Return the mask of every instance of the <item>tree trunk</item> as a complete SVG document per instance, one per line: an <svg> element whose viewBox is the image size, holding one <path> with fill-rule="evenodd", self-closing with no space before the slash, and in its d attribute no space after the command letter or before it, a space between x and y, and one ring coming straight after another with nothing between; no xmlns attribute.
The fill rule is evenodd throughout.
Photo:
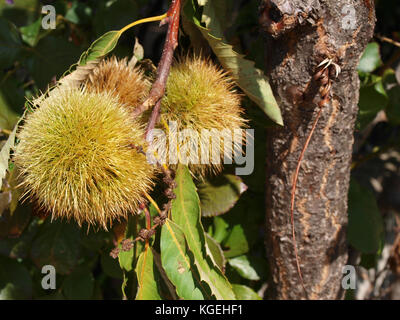
<svg viewBox="0 0 400 320"><path fill-rule="evenodd" d="M277 299L302 299L306 297L298 275L291 231L290 210L292 182L300 154L319 110L319 104L323 98L319 91L321 84L313 77L322 61L328 58L342 68L339 76L335 79L334 68L328 68L332 85L315 130L304 156L299 174L295 198L294 219L300 264L306 290L310 299L339 299L344 296L341 288L342 270L347 260L346 228L347 224L347 201L352 153L354 123L357 117L359 93L359 80L356 68L362 53L372 36L375 22L374 0L263 0L260 9L260 24L266 36L266 71L282 112L285 126L272 128L268 134L266 215L267 223L267 248L273 279L271 297Z"/></svg>

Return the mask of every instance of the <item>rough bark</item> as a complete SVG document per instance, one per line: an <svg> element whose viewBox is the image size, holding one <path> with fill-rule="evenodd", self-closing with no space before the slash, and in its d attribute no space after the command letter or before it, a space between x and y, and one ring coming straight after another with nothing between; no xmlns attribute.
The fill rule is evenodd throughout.
<svg viewBox="0 0 400 320"><path fill-rule="evenodd" d="M339 299L344 295L341 289L342 269L347 260L346 226L347 222L347 200L352 152L354 126L358 110L359 80L356 68L361 55L372 35L375 22L374 0L263 0L260 9L260 23L266 37L266 70L282 113L285 126L272 128L268 134L266 215L267 223L267 251L272 271L273 284L272 299L304 299L305 295L298 275L292 241L290 219L290 200L293 177L300 154L319 109L318 103L321 99L316 81L312 80L319 64L326 58L330 58L341 67L341 74L333 81L329 103L324 107L315 131L304 157L298 179L294 213L297 244L305 286L310 299ZM352 12L354 7L354 20L348 21Z"/></svg>

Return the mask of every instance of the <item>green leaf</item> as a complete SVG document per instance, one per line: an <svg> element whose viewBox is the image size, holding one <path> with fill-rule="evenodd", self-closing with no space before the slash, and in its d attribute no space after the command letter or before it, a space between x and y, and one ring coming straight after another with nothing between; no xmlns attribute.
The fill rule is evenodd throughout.
<svg viewBox="0 0 400 320"><path fill-rule="evenodd" d="M275 99L267 78L262 71L254 67L254 62L244 59L244 55L239 54L234 51L231 45L225 44L219 39L214 37L205 29L199 26L200 29L203 35L208 41L214 52L218 58L221 64L225 69L230 71L235 79L239 87L245 92L247 96L261 108L271 120L280 125L283 125L283 121L279 107Z"/></svg>
<svg viewBox="0 0 400 320"><path fill-rule="evenodd" d="M80 231L76 225L63 222L58 220L53 222L46 221L39 231L38 236L33 242L31 250L31 257L34 263L40 268L45 265L53 265L56 269L57 273L62 274L67 274L71 272L78 263L81 249L80 246Z"/></svg>
<svg viewBox="0 0 400 320"><path fill-rule="evenodd" d="M232 286L237 299L240 300L262 300L262 298L254 291L250 288L246 286L237 284L233 284Z"/></svg>
<svg viewBox="0 0 400 320"><path fill-rule="evenodd" d="M247 256L243 255L228 260L229 265L236 270L239 274L241 276L246 279L251 280L259 280L260 278L255 269L251 266Z"/></svg>
<svg viewBox="0 0 400 320"><path fill-rule="evenodd" d="M214 217L213 222L212 232L211 234L214 239L219 243L220 243L228 236L229 232L229 224L221 217Z"/></svg>
<svg viewBox="0 0 400 320"><path fill-rule="evenodd" d="M6 142L3 146L0 152L0 188L1 190L3 178L4 179L6 177L6 173L9 168L9 163L10 153L12 149L13 149L15 145L15 141L16 133L19 123L23 118L25 116L22 116L18 122L9 136Z"/></svg>
<svg viewBox="0 0 400 320"><path fill-rule="evenodd" d="M248 249L257 243L257 242L262 241L262 236L260 233L260 229L263 224L264 200L264 196L262 192L256 191L261 189L259 189L253 182L252 192L243 194L241 198L231 211L227 214L222 216L214 217L213 230L213 237L221 243L226 258L231 258L245 254L250 250ZM250 185L249 177L246 177L247 181L246 182ZM265 187L261 183L260 188ZM261 178L263 175L259 175Z"/></svg>
<svg viewBox="0 0 400 320"><path fill-rule="evenodd" d="M159 253L152 248L153 257L154 261L154 265L157 269L158 273L162 279L166 288L168 291L168 295L167 299L178 300L179 298L176 293L175 287L168 277L162 265L161 257L160 253Z"/></svg>
<svg viewBox="0 0 400 320"><path fill-rule="evenodd" d="M239 224L235 224L231 226L231 231L229 235L222 243L223 247L227 247L229 249L224 252L226 258L230 258L245 254L249 251L249 245L248 240L246 236L245 230L243 225Z"/></svg>
<svg viewBox="0 0 400 320"><path fill-rule="evenodd" d="M358 71L368 73L373 71L383 64L380 55L380 49L379 44L375 42L370 42L367 46L360 60L358 67Z"/></svg>
<svg viewBox="0 0 400 320"><path fill-rule="evenodd" d="M141 252L143 251L144 247L142 243L138 241L135 241L133 249L129 251L124 251L120 250L118 257L119 264L122 270L129 272L133 270L136 264L136 262ZM130 216L128 220L127 226L124 239L127 239L133 241L136 237L140 227L140 225L138 226L139 220L137 216Z"/></svg>
<svg viewBox="0 0 400 320"><path fill-rule="evenodd" d="M80 268L73 271L64 281L62 286L64 295L67 299L76 300L88 300L92 298L94 287L94 279L93 275L89 269L84 268Z"/></svg>
<svg viewBox="0 0 400 320"><path fill-rule="evenodd" d="M145 246L139 241L135 241L134 245L132 250L128 251L124 251L120 250L118 257L118 261L121 268L123 272L123 280L121 288L124 298L128 298L126 292L128 285L128 281L132 283L133 278L132 273L136 265L138 257L143 250ZM144 228L144 223L140 220L138 216L130 216L128 220L126 229L124 239L128 239L132 241L135 239L138 232L142 225ZM121 245L118 247L121 248Z"/></svg>
<svg viewBox="0 0 400 320"><path fill-rule="evenodd" d="M114 49L121 35L120 31L109 31L93 42L87 51L82 54L79 61L79 65L85 65L89 62L103 57Z"/></svg>
<svg viewBox="0 0 400 320"><path fill-rule="evenodd" d="M382 217L379 211L374 195L368 190L359 185L355 180L351 180L349 194L349 205L348 240L351 245L363 253L374 253L378 251L382 245L384 229L383 224Z"/></svg>
<svg viewBox="0 0 400 320"><path fill-rule="evenodd" d="M18 56L21 52L22 48L22 44L19 38L18 32L15 26L11 23L4 19L0 17L0 70L10 66L14 63Z"/></svg>
<svg viewBox="0 0 400 320"><path fill-rule="evenodd" d="M384 109L387 105L389 100L385 91L381 79L375 83L370 85L360 87L359 110L358 121L361 130L374 119L379 111Z"/></svg>
<svg viewBox="0 0 400 320"><path fill-rule="evenodd" d="M234 51L232 46L223 42L221 38L214 36L214 34L221 34L223 31L217 29L218 24L214 23L214 30L210 30L201 26L199 21L193 16L187 18L196 25L206 39L222 65L226 70L230 71L232 75L235 79L238 85L247 95L255 103L275 122L280 125L283 125L283 121L279 107L275 99L267 78L262 71L254 67L254 62L243 58L244 56ZM208 14L211 15L212 7L209 7Z"/></svg>
<svg viewBox="0 0 400 320"><path fill-rule="evenodd" d="M39 40L49 33L52 29L42 31L42 17L41 17L33 23L29 25L20 28L21 36L23 41L32 47L35 47Z"/></svg>
<svg viewBox="0 0 400 320"><path fill-rule="evenodd" d="M221 248L219 243L207 233L204 235L206 235L207 249L210 251L209 256L213 258L214 263L218 266L220 270L224 272L225 268L226 260L223 252Z"/></svg>
<svg viewBox="0 0 400 320"><path fill-rule="evenodd" d="M229 21L229 13L232 12L233 2L229 0L211 0L213 1L208 1L204 3L202 15L202 20L205 24L206 28L208 28L215 37L219 38L224 39L224 31L227 29Z"/></svg>
<svg viewBox="0 0 400 320"><path fill-rule="evenodd" d="M161 300L158 290L158 283L159 279L155 276L156 269L154 266L154 260L152 251L150 247L147 245L145 249L140 255L135 269L138 281L138 288L136 298L136 300Z"/></svg>
<svg viewBox="0 0 400 320"><path fill-rule="evenodd" d="M176 224L169 220L167 220L163 227L161 232L160 247L162 265L168 277L175 287L179 297L188 300L203 300L206 291L203 287L195 269L195 267L189 256L189 255L184 234L180 228Z"/></svg>
<svg viewBox="0 0 400 320"><path fill-rule="evenodd" d="M200 220L200 202L195 185L192 180L189 170L186 166L179 165L176 174L176 179L177 186L174 191L177 197L172 202L172 219L183 231L190 250L193 254L195 263L199 272L201 280L206 282L217 299L234 299L235 297L230 284L219 268L213 265L207 256L204 230Z"/></svg>
<svg viewBox="0 0 400 320"><path fill-rule="evenodd" d="M215 216L223 214L229 211L235 204L238 200L241 194L247 190L247 186L245 185L240 177L233 175L227 174L225 175L221 175L211 180L207 180L197 186L201 204L202 217L206 217Z"/></svg>
<svg viewBox="0 0 400 320"><path fill-rule="evenodd" d="M32 299L32 281L29 273L27 269L20 263L15 260L0 256L0 300L28 299Z"/></svg>
<svg viewBox="0 0 400 320"><path fill-rule="evenodd" d="M120 251L119 256L118 254L119 264L120 266L124 271L129 272L133 270L134 258L134 250L129 250L131 251Z"/></svg>

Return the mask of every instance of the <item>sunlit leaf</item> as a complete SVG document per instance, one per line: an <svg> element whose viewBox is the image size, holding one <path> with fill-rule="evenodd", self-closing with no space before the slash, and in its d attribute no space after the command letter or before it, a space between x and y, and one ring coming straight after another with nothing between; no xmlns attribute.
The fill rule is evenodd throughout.
<svg viewBox="0 0 400 320"><path fill-rule="evenodd" d="M162 265L168 277L175 286L178 296L184 299L191 300L202 300L210 297L204 296L206 289L202 285L193 262L190 258L184 234L180 228L176 224L169 220L168 219L162 228L160 244Z"/></svg>
<svg viewBox="0 0 400 320"><path fill-rule="evenodd" d="M377 68L382 65L382 63L380 55L380 49L379 44L375 42L370 42L367 46L362 56L358 66L358 70L366 73L374 71Z"/></svg>
<svg viewBox="0 0 400 320"><path fill-rule="evenodd" d="M195 263L199 272L201 280L206 282L217 299L234 299L235 297L230 284L219 268L214 266L207 256L205 244L205 234L200 219L200 202L195 185L192 180L189 170L186 166L179 165L176 174L176 179L177 186L174 190L176 197L172 202L172 220L182 229L188 244L189 249L193 254Z"/></svg>
<svg viewBox="0 0 400 320"><path fill-rule="evenodd" d="M254 291L249 287L243 285L233 284L233 289L237 299L240 300L262 300L262 298Z"/></svg>
<svg viewBox="0 0 400 320"><path fill-rule="evenodd" d="M254 62L253 62L244 58L245 56L234 51L231 45L224 43L222 39L215 36L215 34L222 34L223 30L218 30L218 23L213 22L214 31L203 27L194 15L187 18L196 25L208 42L223 67L230 72L235 79L239 87L246 93L248 97L256 103L272 120L278 124L283 125L283 121L279 107L275 99L267 78L262 71L254 67ZM215 16L215 14L211 14L212 7L209 7L209 16Z"/></svg>
<svg viewBox="0 0 400 320"><path fill-rule="evenodd" d="M82 54L79 61L79 65L85 65L89 62L103 57L114 49L121 35L120 31L109 31L93 42L89 49Z"/></svg>
<svg viewBox="0 0 400 320"><path fill-rule="evenodd" d="M223 252L221 248L219 243L208 234L206 232L206 237L207 249L210 251L209 254L212 258L214 262L219 268L220 270L224 272L225 268L226 260Z"/></svg>
<svg viewBox="0 0 400 320"><path fill-rule="evenodd" d="M146 246L144 251L140 255L135 269L138 281L138 288L136 298L136 300L162 300L158 291L158 282L159 280L156 276L156 270L152 251L150 247Z"/></svg>
<svg viewBox="0 0 400 320"><path fill-rule="evenodd" d="M255 269L251 266L247 256L243 255L244 256L239 256L228 260L229 265L235 269L243 278L250 280L259 280L260 278Z"/></svg>

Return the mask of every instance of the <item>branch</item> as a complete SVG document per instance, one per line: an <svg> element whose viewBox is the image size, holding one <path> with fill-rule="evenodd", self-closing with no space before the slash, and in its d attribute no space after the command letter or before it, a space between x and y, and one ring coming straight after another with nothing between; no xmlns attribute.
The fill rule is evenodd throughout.
<svg viewBox="0 0 400 320"><path fill-rule="evenodd" d="M155 105L157 106L153 110L146 132L146 139L149 140L148 137L158 120L162 98L165 92L165 89L173 57L174 51L178 44L178 36L181 0L173 0L167 13L167 17L161 21L160 25L169 24L168 30L160 62L158 66L156 79L151 88L148 98L137 108L135 110L133 114L136 117Z"/></svg>

